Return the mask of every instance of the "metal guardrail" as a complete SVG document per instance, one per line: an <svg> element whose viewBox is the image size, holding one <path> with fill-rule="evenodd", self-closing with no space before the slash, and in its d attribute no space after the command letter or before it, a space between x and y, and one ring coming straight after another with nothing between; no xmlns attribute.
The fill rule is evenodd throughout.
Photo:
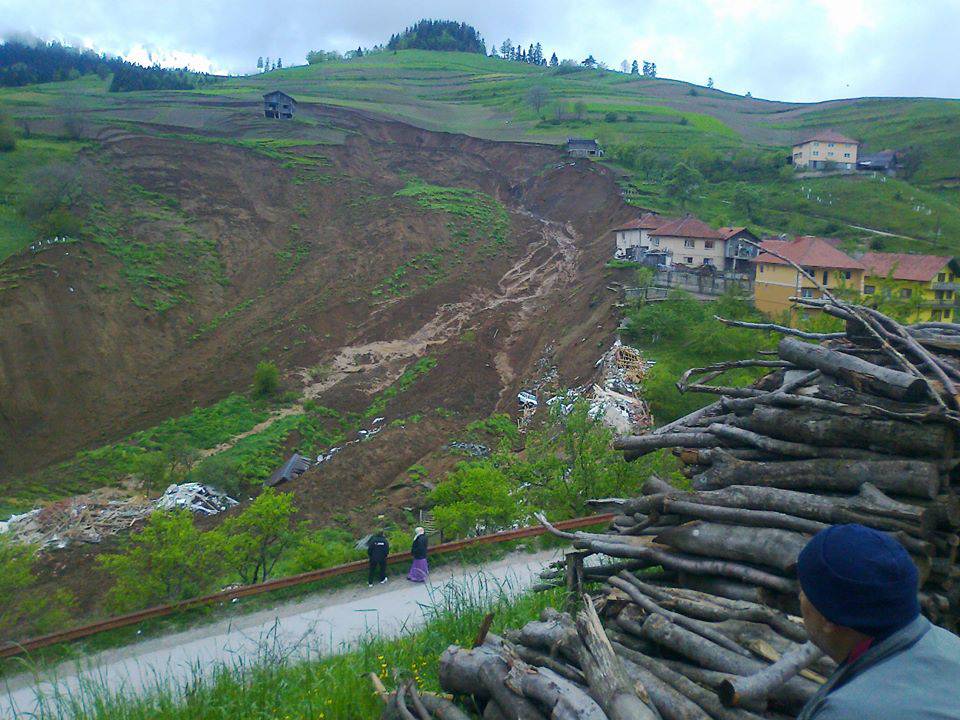
<svg viewBox="0 0 960 720"><path fill-rule="evenodd" d="M364 570L368 564L365 559L251 585L242 586L170 604L158 606L99 621L67 630L57 632L0 647L0 658L10 657L57 644L87 637L106 631L133 625L146 620L162 617L195 608L262 594ZM433 555L460 551L476 546L501 543L541 535L547 532L543 526L537 525L471 538L443 543L431 549ZM613 514L602 514L571 519L555 523L556 528L570 530L608 522L614 518ZM388 556L387 564L393 564L412 560L410 551Z"/></svg>

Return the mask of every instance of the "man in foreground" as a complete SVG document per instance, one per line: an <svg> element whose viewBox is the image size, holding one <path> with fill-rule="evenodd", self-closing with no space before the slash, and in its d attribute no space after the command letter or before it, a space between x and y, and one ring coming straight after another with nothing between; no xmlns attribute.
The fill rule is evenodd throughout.
<svg viewBox="0 0 960 720"><path fill-rule="evenodd" d="M797 570L801 588L800 601L804 623L812 642L840 665L802 711L797 720L960 720L960 637L934 625L920 615L917 568L904 548L892 536L858 525L839 525L823 530L811 539L799 555Z"/></svg>

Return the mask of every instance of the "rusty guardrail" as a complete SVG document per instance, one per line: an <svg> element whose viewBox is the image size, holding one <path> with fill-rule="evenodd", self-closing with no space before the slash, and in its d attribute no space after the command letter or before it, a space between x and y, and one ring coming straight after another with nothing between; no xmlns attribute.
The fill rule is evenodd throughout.
<svg viewBox="0 0 960 720"><path fill-rule="evenodd" d="M66 630L53 633L0 647L0 658L9 657L56 644L76 640L102 632L132 625L150 619L162 617L195 608L266 593L360 571L367 567L366 559L250 585L233 588L171 604L156 606ZM471 538L443 543L431 549L433 555L460 551L471 547L528 538L546 533L546 528L537 525ZM614 514L601 514L571 519L554 523L557 528L571 530L611 521ZM411 560L410 551L388 556L388 565Z"/></svg>

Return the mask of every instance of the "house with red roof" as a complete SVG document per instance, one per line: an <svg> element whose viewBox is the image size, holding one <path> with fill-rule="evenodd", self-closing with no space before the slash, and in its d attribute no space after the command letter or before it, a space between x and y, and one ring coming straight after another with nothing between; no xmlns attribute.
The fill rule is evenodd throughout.
<svg viewBox="0 0 960 720"><path fill-rule="evenodd" d="M725 256L725 269L729 271L752 274L755 268L751 261L759 254L759 238L746 227L722 227L717 229L723 239Z"/></svg>
<svg viewBox="0 0 960 720"><path fill-rule="evenodd" d="M754 293L755 306L761 311L772 316L788 315L795 309L791 297L817 298L821 296L818 284L833 292L849 291L858 295L863 292L865 269L864 265L840 250L831 242L824 238L809 236L803 236L790 240L767 240L762 243L759 254L751 261L755 264ZM813 277L817 283L811 282L806 275ZM796 266L803 268L802 273Z"/></svg>
<svg viewBox="0 0 960 720"><path fill-rule="evenodd" d="M949 256L896 253L866 253L859 261L866 267L863 292L865 301L876 306L893 306L902 315L915 322L924 321L938 321L957 322L960 311L960 264L957 259Z"/></svg>
<svg viewBox="0 0 960 720"><path fill-rule="evenodd" d="M672 264L695 268L706 266L713 267L721 270L725 268L725 240L719 231L690 214L681 218L670 220L649 232L651 249L664 251L672 255Z"/></svg>
<svg viewBox="0 0 960 720"><path fill-rule="evenodd" d="M616 248L615 257L634 259L634 249L650 250L649 233L672 219L653 212L647 212L613 229L616 240Z"/></svg>
<svg viewBox="0 0 960 720"><path fill-rule="evenodd" d="M828 129L816 131L806 136L793 145L792 152L792 164L797 167L821 170L825 169L856 170L860 145L859 141L849 137L835 130Z"/></svg>

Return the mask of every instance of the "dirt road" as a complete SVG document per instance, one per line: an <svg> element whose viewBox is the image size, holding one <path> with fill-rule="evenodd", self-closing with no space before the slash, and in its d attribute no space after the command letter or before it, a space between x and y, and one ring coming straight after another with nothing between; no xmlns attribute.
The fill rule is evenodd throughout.
<svg viewBox="0 0 960 720"><path fill-rule="evenodd" d="M93 655L80 662L63 663L40 675L19 675L4 681L0 698L0 718L31 717L45 705L53 711L56 697L85 697L104 691L138 694L157 687L158 683L179 690L200 675L208 676L217 665L237 667L284 658L300 658L340 652L370 634L392 636L422 625L430 608L452 593L494 598L502 592L513 596L529 587L540 568L560 555L555 551L533 554L517 553L485 566L443 568L431 575L431 582L423 586L407 582L398 568L384 586L350 588L277 607Z"/></svg>

